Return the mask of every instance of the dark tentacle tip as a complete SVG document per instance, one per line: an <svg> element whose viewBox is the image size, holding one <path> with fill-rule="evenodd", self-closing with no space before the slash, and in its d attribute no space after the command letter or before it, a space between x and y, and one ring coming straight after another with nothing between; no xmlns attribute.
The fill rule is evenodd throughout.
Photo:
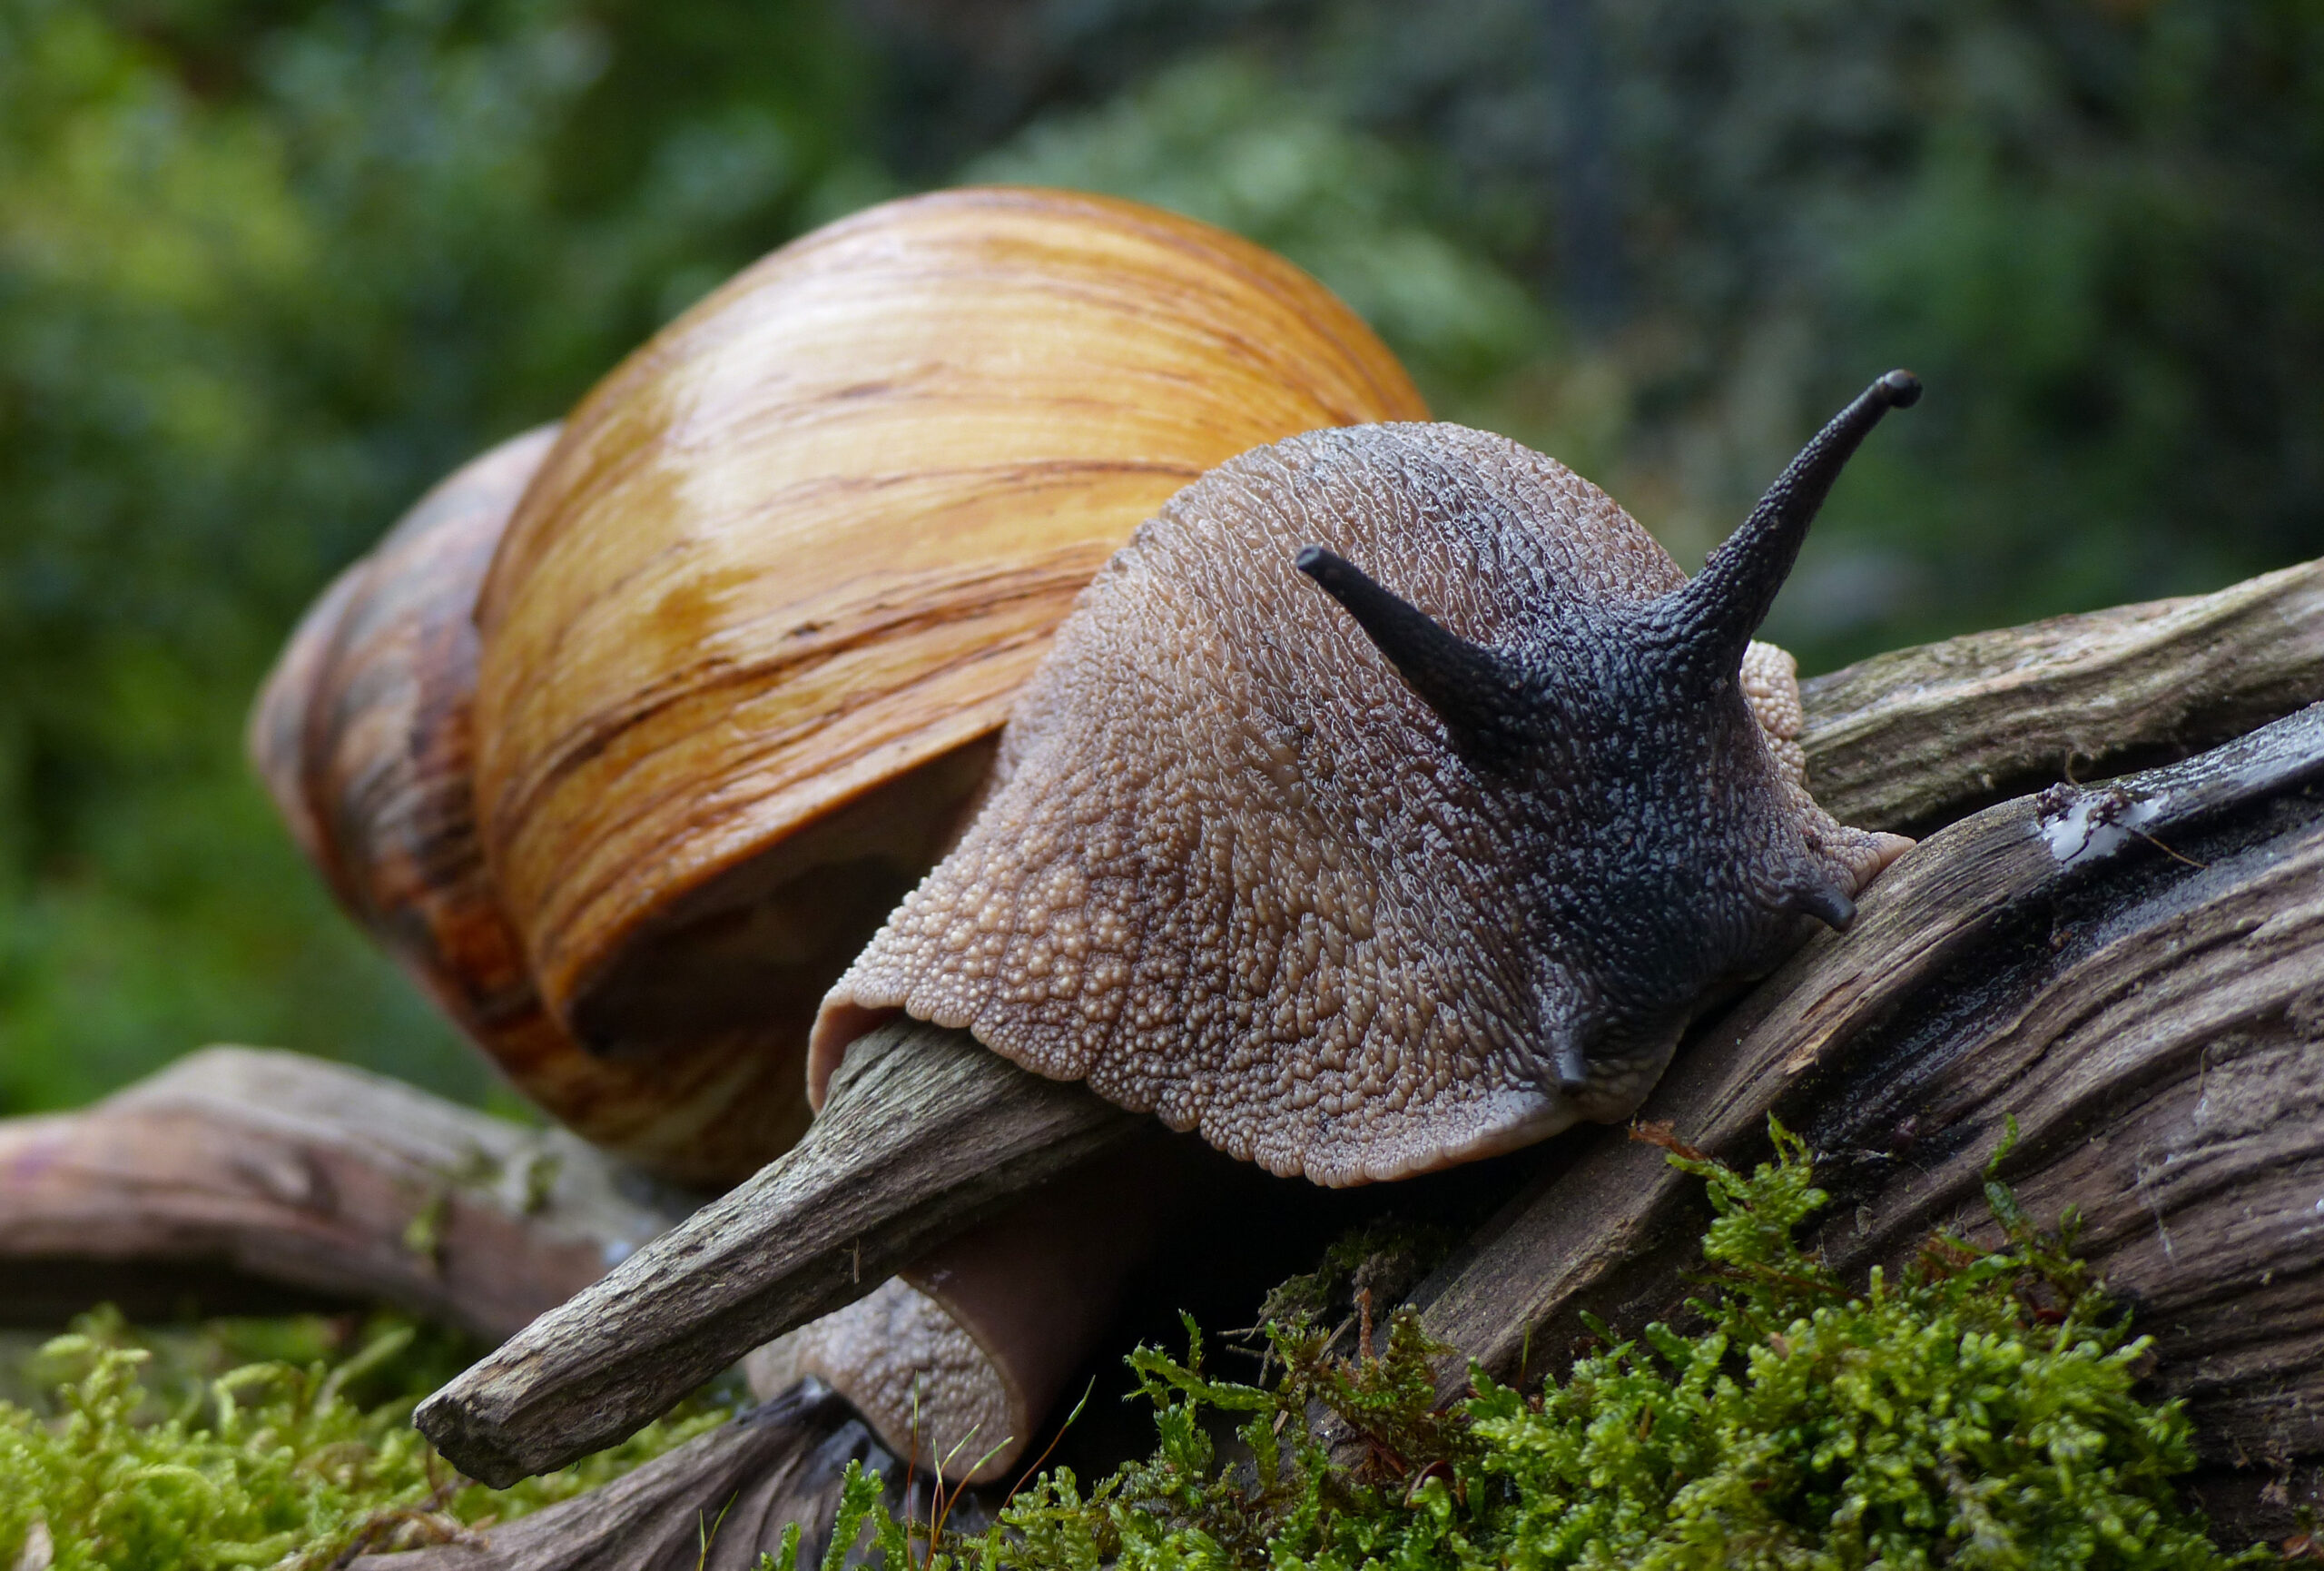
<svg viewBox="0 0 2324 1571"><path fill-rule="evenodd" d="M1875 385L1886 393L1885 402L1890 407L1901 409L1911 407L1918 401L1924 390L1921 380L1911 371L1902 369L1888 371Z"/></svg>
<svg viewBox="0 0 2324 1571"><path fill-rule="evenodd" d="M1567 1042L1559 1045L1555 1054L1555 1066L1560 1091L1568 1096L1578 1095L1589 1088L1589 1068L1586 1057L1577 1043Z"/></svg>
<svg viewBox="0 0 2324 1571"><path fill-rule="evenodd" d="M1302 573L1321 584L1333 574L1334 569L1343 565L1343 560L1322 546L1309 545L1301 548L1295 557L1294 565Z"/></svg>
<svg viewBox="0 0 2324 1571"><path fill-rule="evenodd" d="M1815 917L1836 932L1845 932L1855 920L1856 909L1852 900L1837 890L1827 886L1816 885L1792 891L1787 903L1792 911Z"/></svg>

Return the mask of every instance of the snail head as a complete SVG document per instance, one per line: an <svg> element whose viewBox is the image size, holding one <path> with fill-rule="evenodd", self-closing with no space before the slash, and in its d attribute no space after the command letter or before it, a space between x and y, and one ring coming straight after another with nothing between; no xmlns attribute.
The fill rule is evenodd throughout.
<svg viewBox="0 0 2324 1571"><path fill-rule="evenodd" d="M1308 545L1294 564L1340 605L1443 727L1445 742L1472 774L1475 800L1510 841L1510 875L1526 886L1542 936L1506 953L1532 954L1541 973L1531 981L1554 1088L1585 1103L1636 1098L1700 1001L1769 968L1796 940L1802 917L1844 930L1855 917L1854 897L1903 843L1842 828L1814 806L1796 769L1774 751L1744 692L1745 658L1837 474L1885 411L1916 402L1920 382L1900 370L1876 380L1808 442L1696 578L1640 604L1548 603L1518 636L1492 647L1462 637L1332 550Z"/></svg>

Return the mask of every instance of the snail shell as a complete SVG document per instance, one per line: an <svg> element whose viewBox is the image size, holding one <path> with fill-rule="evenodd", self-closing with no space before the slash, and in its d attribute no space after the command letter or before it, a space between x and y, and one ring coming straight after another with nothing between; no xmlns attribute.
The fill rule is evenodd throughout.
<svg viewBox="0 0 2324 1571"><path fill-rule="evenodd" d="M303 618L253 707L249 748L261 778L297 840L349 913L389 951L521 1092L582 1136L680 1182L714 1185L763 1162L771 1141L793 1139L802 1121L795 1072L736 1049L734 1038L711 1036L652 1058L608 1060L585 1051L540 1004L519 938L502 913L475 833L470 763L478 640L470 614L478 589L514 507L557 435L550 426L507 441L441 481L364 558L343 571Z"/></svg>
<svg viewBox="0 0 2324 1571"><path fill-rule="evenodd" d="M1385 348L1328 291L1280 259L1214 229L1131 203L1040 190L969 190L888 203L801 240L740 275L632 356L578 407L510 524L478 601L476 793L483 845L547 1005L582 1042L608 1053L658 1052L743 1021L800 1075L807 1029L828 984L940 851L989 763L993 737L1082 587L1140 521L1181 487L1235 454L1306 429L1420 416L1419 397Z"/></svg>
<svg viewBox="0 0 2324 1571"><path fill-rule="evenodd" d="M319 600L290 643L252 716L251 753L293 833L339 894L527 1094L589 1139L683 1182L731 1182L790 1146L804 1124L804 1036L824 989L946 844L1011 702L1088 578L1169 493L1234 453L1315 426L1421 416L1423 405L1393 358L1346 309L1295 267L1218 231L1134 204L1049 191L953 191L874 208L781 250L721 289L616 368L564 426L514 440L448 479Z"/></svg>

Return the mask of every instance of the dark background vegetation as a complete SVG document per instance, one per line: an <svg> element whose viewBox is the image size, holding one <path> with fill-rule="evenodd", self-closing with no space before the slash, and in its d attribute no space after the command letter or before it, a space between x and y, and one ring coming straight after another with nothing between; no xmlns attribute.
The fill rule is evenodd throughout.
<svg viewBox="0 0 2324 1571"><path fill-rule="evenodd" d="M1868 450L1830 508L1771 628L1815 669L1901 642L2129 599L2201 590L2324 551L2324 4L2317 0L0 0L0 1112L81 1102L206 1040L257 1041L356 1059L467 1097L487 1095L487 1073L336 915L275 825L238 756L250 693L304 601L435 478L484 445L560 412L638 341L731 271L803 229L888 195L964 180L1029 180L1125 193L1221 222L1288 252L1344 294L1409 360L1440 412L1531 441L1604 484L1692 568L1818 420L1880 369L1912 364L1931 395Z"/></svg>

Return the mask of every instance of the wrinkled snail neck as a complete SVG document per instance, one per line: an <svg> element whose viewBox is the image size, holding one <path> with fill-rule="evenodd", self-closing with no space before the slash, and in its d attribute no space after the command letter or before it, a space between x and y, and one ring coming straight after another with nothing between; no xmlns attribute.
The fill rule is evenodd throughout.
<svg viewBox="0 0 2324 1571"><path fill-rule="evenodd" d="M1752 512L1690 582L1650 602L1637 618L1633 641L1640 654L1674 688L1696 696L1732 684L1748 642L1767 617L1839 470L1889 408L1907 408L1919 399L1922 384L1907 371L1894 370L1874 382L1814 437L1772 484ZM1463 639L1328 548L1312 545L1297 552L1294 565L1341 604L1413 690L1435 712L1463 752L1485 761L1505 762L1546 739L1565 722L1565 712L1545 696L1555 689L1555 673L1532 671L1519 658Z"/></svg>
<svg viewBox="0 0 2324 1571"><path fill-rule="evenodd" d="M1892 371L1877 380L1820 430L1783 471L1744 522L1690 581L1605 626L1630 647L1634 667L1668 702L1702 711L1701 729L1709 730L1712 706L1732 703L1740 661L1795 563L1808 529L1845 464L1887 410L1917 402L1922 384L1908 371ZM1294 564L1343 607L1415 694L1438 716L1459 753L1487 769L1509 770L1529 755L1556 747L1573 722L1561 672L1462 638L1335 553L1313 544L1297 552ZM1846 890L1810 883L1787 893L1787 907L1840 930L1851 924L1856 907Z"/></svg>

